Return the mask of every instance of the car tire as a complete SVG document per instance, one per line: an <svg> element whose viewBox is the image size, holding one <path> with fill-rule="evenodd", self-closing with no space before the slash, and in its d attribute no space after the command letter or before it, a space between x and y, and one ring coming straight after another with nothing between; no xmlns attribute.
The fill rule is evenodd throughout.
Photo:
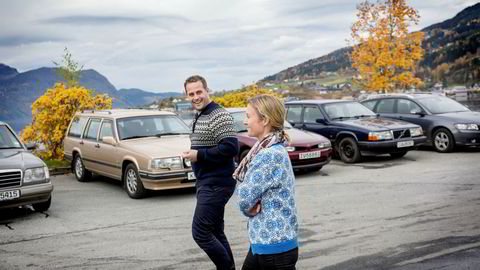
<svg viewBox="0 0 480 270"><path fill-rule="evenodd" d="M50 197L47 201L39 203L32 204L33 209L37 212L43 212L48 210L51 205L51 195Z"/></svg>
<svg viewBox="0 0 480 270"><path fill-rule="evenodd" d="M406 155L407 153L407 151L402 151L404 152L397 152L388 154L393 158L400 158Z"/></svg>
<svg viewBox="0 0 480 270"><path fill-rule="evenodd" d="M146 191L140 178L136 166L131 163L127 165L127 166L124 173L124 186L125 190L129 197L133 198L134 199L138 199L143 197L146 195Z"/></svg>
<svg viewBox="0 0 480 270"><path fill-rule="evenodd" d="M242 151L239 158L239 163L245 158L250 150L251 149L246 149Z"/></svg>
<svg viewBox="0 0 480 270"><path fill-rule="evenodd" d="M433 137L433 146L435 150L436 151L442 153L447 153L452 151L454 147L455 143L454 138L452 134L448 129L444 128L439 128L434 132Z"/></svg>
<svg viewBox="0 0 480 270"><path fill-rule="evenodd" d="M351 137L346 137L342 139L341 139L338 145L338 152L340 157L343 162L348 163L354 163L358 162L361 158L360 150L359 149L357 143L355 139Z"/></svg>
<svg viewBox="0 0 480 270"><path fill-rule="evenodd" d="M72 169L77 181L82 182L86 182L90 180L92 176L91 172L86 169L84 165L83 161L80 155L78 153L74 158Z"/></svg>

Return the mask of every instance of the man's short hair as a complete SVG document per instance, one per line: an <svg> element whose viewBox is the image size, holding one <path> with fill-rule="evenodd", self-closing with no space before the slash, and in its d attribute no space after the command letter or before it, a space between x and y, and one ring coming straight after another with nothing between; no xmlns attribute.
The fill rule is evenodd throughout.
<svg viewBox="0 0 480 270"><path fill-rule="evenodd" d="M187 84L190 83L194 83L200 81L201 81L203 86L206 91L208 91L208 88L206 80L202 76L198 75L192 75L186 79L184 83L184 87L185 93L187 92L186 87Z"/></svg>

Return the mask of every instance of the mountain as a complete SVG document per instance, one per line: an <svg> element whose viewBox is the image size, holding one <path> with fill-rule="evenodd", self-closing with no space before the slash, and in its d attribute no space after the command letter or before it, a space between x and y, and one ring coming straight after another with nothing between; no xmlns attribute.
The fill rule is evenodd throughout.
<svg viewBox="0 0 480 270"><path fill-rule="evenodd" d="M171 92L155 93L135 88L128 89L119 89L116 94L116 96L126 101L133 106L138 106L152 103L161 99L172 97L181 96L184 94L180 92Z"/></svg>
<svg viewBox="0 0 480 270"><path fill-rule="evenodd" d="M63 81L57 73L57 68L49 68L45 67L20 73L14 68L4 64L0 64L0 120L7 122L17 131L21 130L26 124L31 122L32 118L31 113L31 105L37 98L44 94L45 90L52 87L57 82ZM79 78L79 84L89 89L93 89L98 93L104 93L114 98L113 107L118 108L133 107L147 104L156 99L184 95L180 92L156 93L145 91L138 89L133 90L123 89L119 91L109 82L107 78L96 71L92 69L80 71Z"/></svg>
<svg viewBox="0 0 480 270"><path fill-rule="evenodd" d="M440 23L434 24L421 30L426 34L422 46L425 50L424 60L419 63L417 71L417 76L423 78L427 85L442 81L452 84L468 84L480 81L480 2L459 12L455 17ZM325 72L343 72L352 75L351 62L347 54L353 49L350 47L344 47L326 55L312 59L269 76L265 77L261 82L278 81L297 78L302 79L308 79L322 77Z"/></svg>

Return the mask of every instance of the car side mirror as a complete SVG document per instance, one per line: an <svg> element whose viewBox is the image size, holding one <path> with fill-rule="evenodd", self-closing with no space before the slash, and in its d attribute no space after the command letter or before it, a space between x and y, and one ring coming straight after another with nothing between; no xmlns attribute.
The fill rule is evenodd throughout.
<svg viewBox="0 0 480 270"><path fill-rule="evenodd" d="M323 119L319 118L321 119L316 119L315 122L317 123L326 125L327 123L325 119Z"/></svg>
<svg viewBox="0 0 480 270"><path fill-rule="evenodd" d="M115 146L117 143L115 139L111 136L104 136L106 137L102 137L102 141L107 144Z"/></svg>
<svg viewBox="0 0 480 270"><path fill-rule="evenodd" d="M295 123L290 121L287 122L293 127L295 126Z"/></svg>
<svg viewBox="0 0 480 270"><path fill-rule="evenodd" d="M25 144L25 145L28 151L29 150L35 150L36 148L36 143L29 143Z"/></svg>
<svg viewBox="0 0 480 270"><path fill-rule="evenodd" d="M409 113L416 115L420 115L419 116L423 117L427 114L424 113L426 112L413 110Z"/></svg>

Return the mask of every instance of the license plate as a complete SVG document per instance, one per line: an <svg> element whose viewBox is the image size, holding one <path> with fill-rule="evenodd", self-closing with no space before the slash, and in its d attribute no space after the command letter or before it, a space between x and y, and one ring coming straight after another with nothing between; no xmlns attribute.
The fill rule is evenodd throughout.
<svg viewBox="0 0 480 270"><path fill-rule="evenodd" d="M18 190L10 190L12 191L8 191L0 192L0 201L9 200L17 198L21 197L20 196L20 191Z"/></svg>
<svg viewBox="0 0 480 270"><path fill-rule="evenodd" d="M194 172L188 172L187 176L188 180L195 180L196 178L194 174Z"/></svg>
<svg viewBox="0 0 480 270"><path fill-rule="evenodd" d="M313 152L301 153L299 155L299 159L306 159L317 158L321 156L321 151L311 151Z"/></svg>
<svg viewBox="0 0 480 270"><path fill-rule="evenodd" d="M400 148L405 147L409 147L414 146L414 141L400 141L402 142L397 142L397 147Z"/></svg>

